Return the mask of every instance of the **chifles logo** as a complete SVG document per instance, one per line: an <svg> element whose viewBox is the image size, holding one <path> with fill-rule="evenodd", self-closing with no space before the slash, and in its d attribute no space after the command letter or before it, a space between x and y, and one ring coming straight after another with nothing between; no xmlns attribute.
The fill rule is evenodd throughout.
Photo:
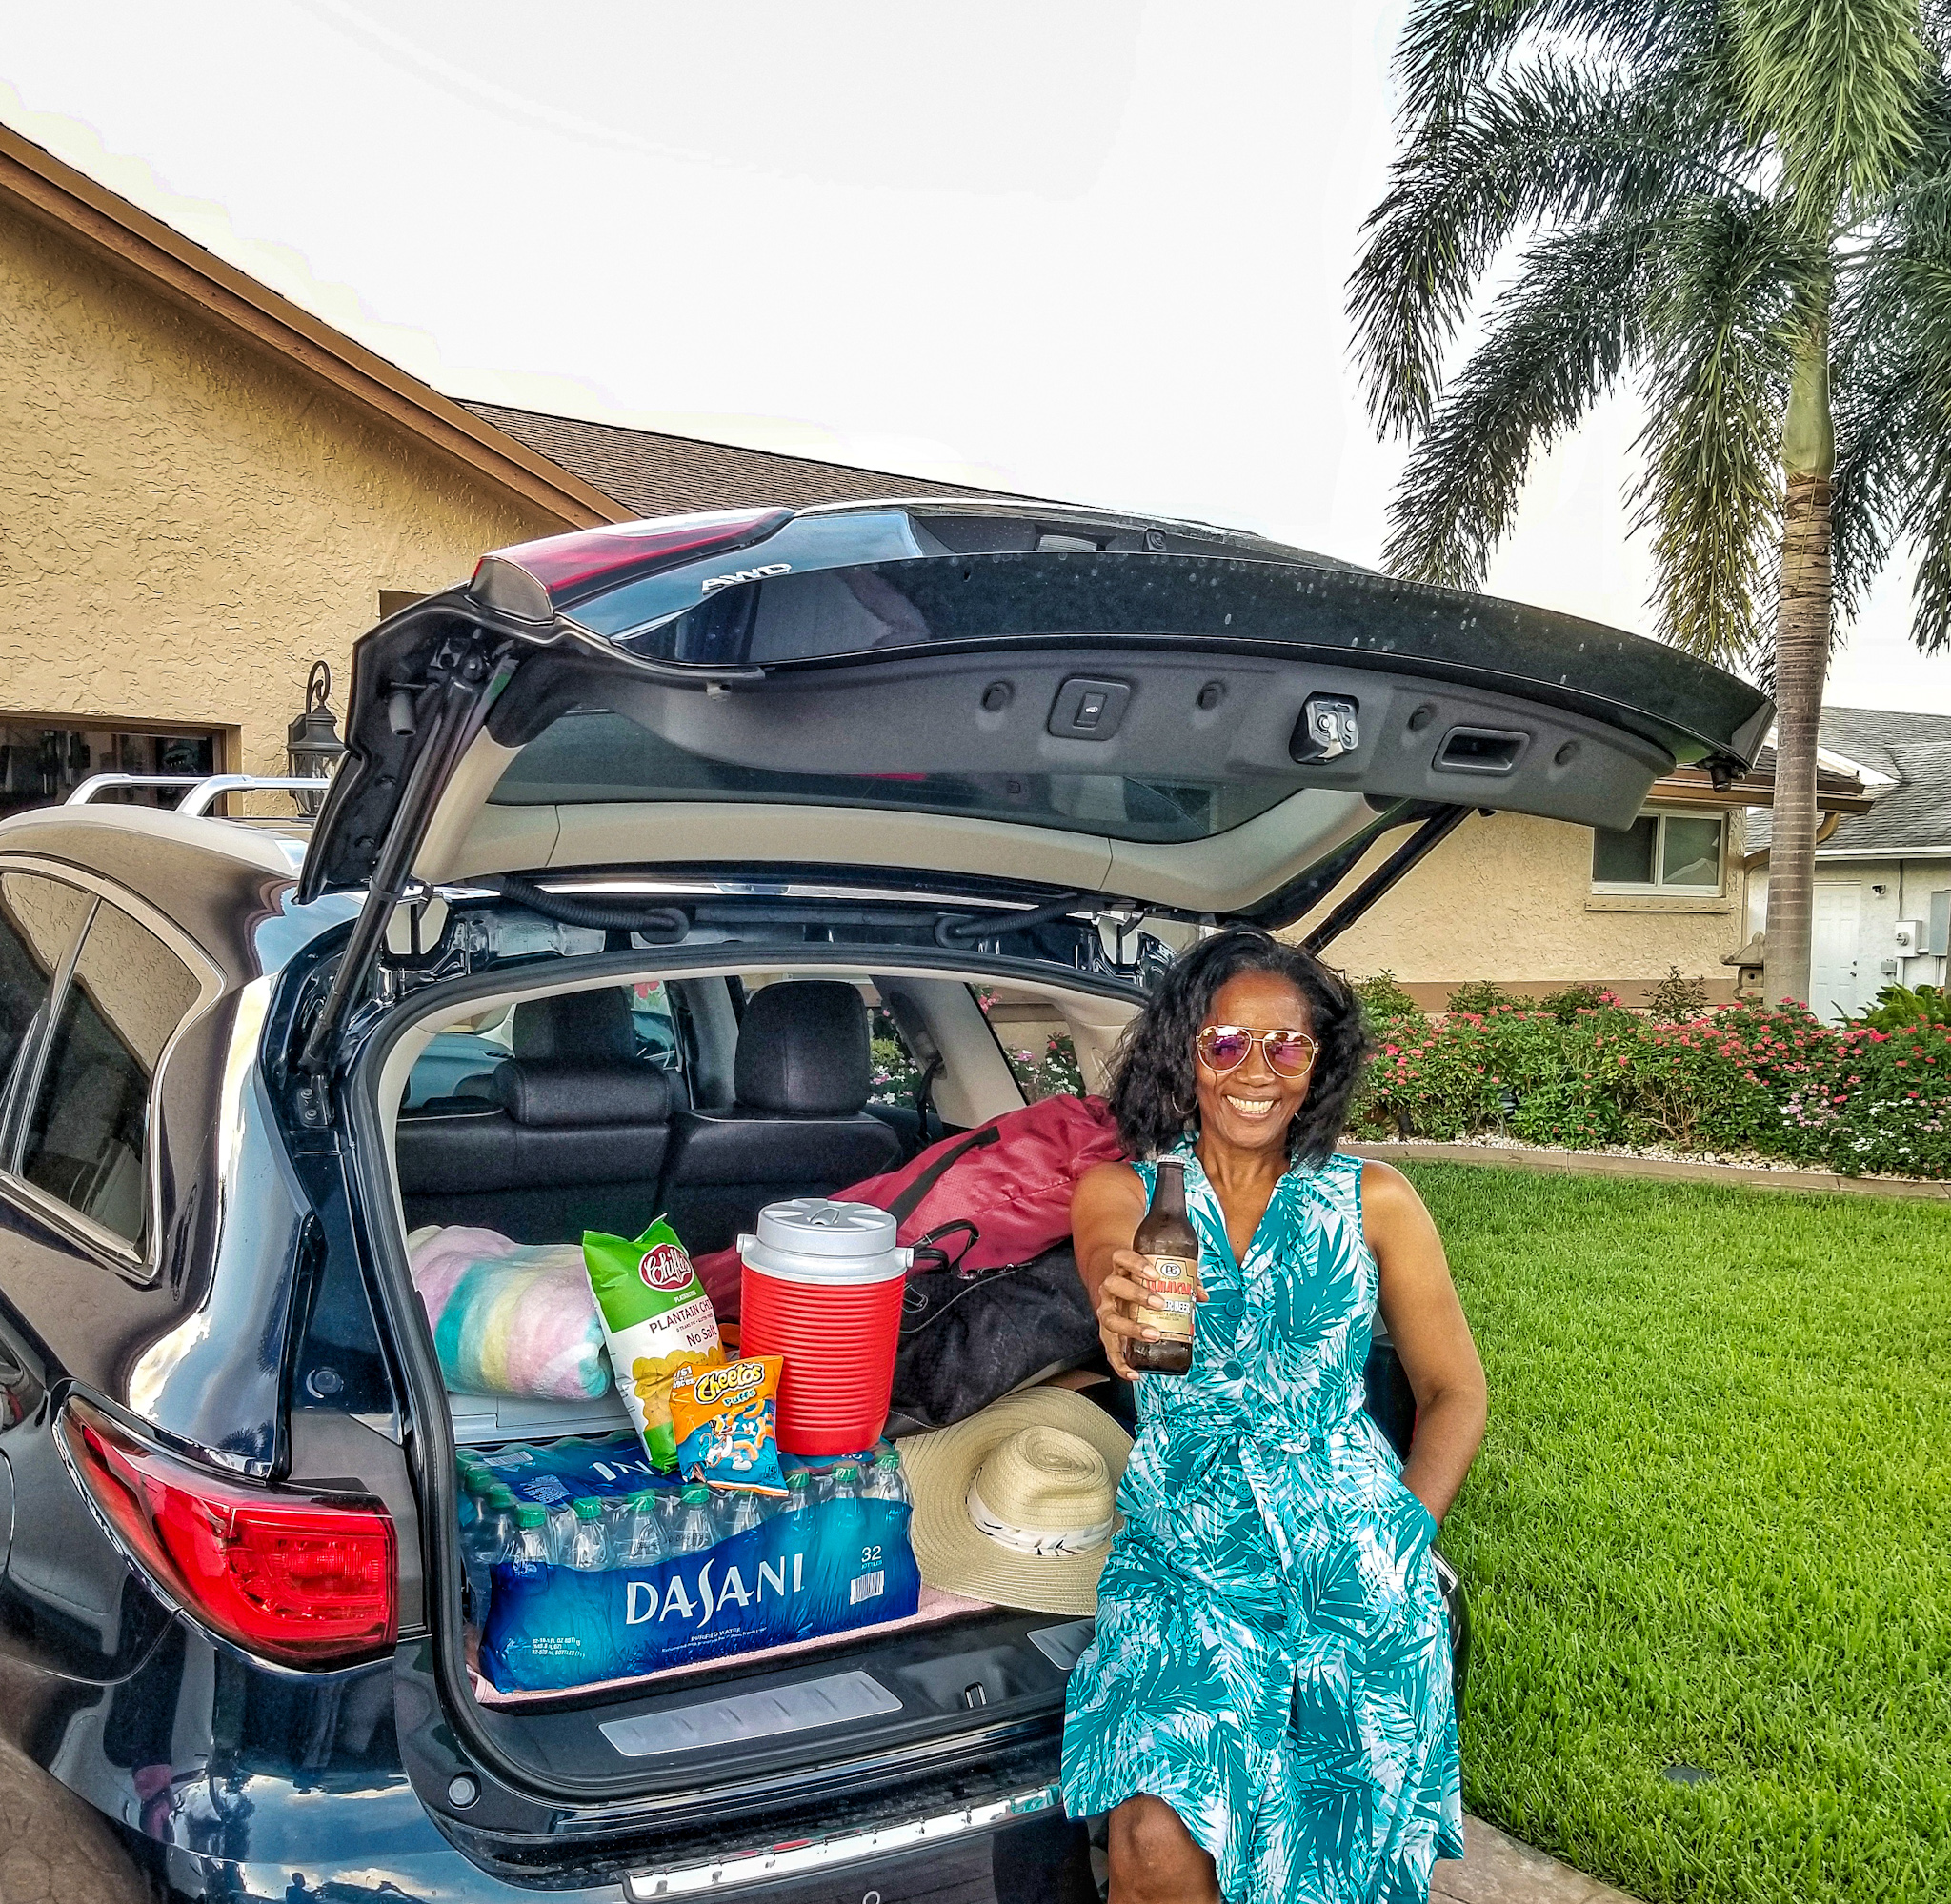
<svg viewBox="0 0 1951 1904"><path fill-rule="evenodd" d="M707 1371L695 1377L694 1387L694 1397L699 1404L711 1405L728 1397L735 1401L749 1400L765 1378L765 1367L761 1360L745 1360Z"/></svg>
<svg viewBox="0 0 1951 1904"><path fill-rule="evenodd" d="M683 1289L693 1280L693 1268L687 1255L681 1249L670 1244L658 1244L639 1257L638 1273L643 1282L652 1289L668 1292Z"/></svg>

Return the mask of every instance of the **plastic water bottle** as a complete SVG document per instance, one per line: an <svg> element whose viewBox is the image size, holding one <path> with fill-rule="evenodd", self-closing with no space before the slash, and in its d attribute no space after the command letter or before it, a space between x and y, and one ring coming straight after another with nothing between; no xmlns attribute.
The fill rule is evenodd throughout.
<svg viewBox="0 0 1951 1904"><path fill-rule="evenodd" d="M834 1576L850 1578L849 1606L856 1605L878 1594L878 1580L864 1584L859 1575L869 1563L866 1513L862 1507L859 1468L852 1461L836 1465L832 1471L816 1535L822 1564Z"/></svg>
<svg viewBox="0 0 1951 1904"><path fill-rule="evenodd" d="M710 1489L702 1483L694 1483L683 1490L680 1509L672 1544L674 1553L686 1553L704 1552L714 1545L716 1537L710 1500Z"/></svg>
<svg viewBox="0 0 1951 1904"><path fill-rule="evenodd" d="M576 1522L573 1501L566 1497L549 1505L546 1511L552 1559L557 1565L567 1565L569 1550L574 1535Z"/></svg>
<svg viewBox="0 0 1951 1904"><path fill-rule="evenodd" d="M586 1496L575 1499L573 1506L574 1527L562 1563L573 1571L594 1573L606 1570L611 1563L610 1546L602 1525L602 1501L595 1497Z"/></svg>
<svg viewBox="0 0 1951 1904"><path fill-rule="evenodd" d="M862 1490L863 1497L899 1505L912 1506L912 1496L901 1470L901 1458L898 1453L891 1451L877 1457L868 1474Z"/></svg>
<svg viewBox="0 0 1951 1904"><path fill-rule="evenodd" d="M761 1525L766 1517L760 1496L752 1490L741 1488L728 1491L720 1511L720 1538L729 1538Z"/></svg>
<svg viewBox="0 0 1951 1904"><path fill-rule="evenodd" d="M666 1544L659 1523L656 1493L649 1489L629 1497L616 1535L614 1565L629 1567L654 1565L665 1557Z"/></svg>
<svg viewBox="0 0 1951 1904"><path fill-rule="evenodd" d="M506 1489L492 1483L474 1494L475 1516L461 1533L461 1549L464 1573L470 1590L472 1617L477 1626L485 1621L491 1589L493 1566L507 1557L515 1531L513 1515L513 1500ZM496 1499L497 1493L507 1496L505 1504Z"/></svg>
<svg viewBox="0 0 1951 1904"><path fill-rule="evenodd" d="M553 1557L547 1526L548 1514L540 1504L523 1503L516 1510L517 1530L513 1545L508 1557L511 1565L525 1570L537 1569L551 1565Z"/></svg>
<svg viewBox="0 0 1951 1904"><path fill-rule="evenodd" d="M458 1513L459 1525L464 1532L473 1525L482 1512L482 1505L493 1483L493 1477L484 1468L457 1464L457 1473L460 1491Z"/></svg>
<svg viewBox="0 0 1951 1904"><path fill-rule="evenodd" d="M804 1468L796 1468L786 1475L787 1493L779 1511L787 1515L806 1513L813 1504L814 1496L812 1473Z"/></svg>

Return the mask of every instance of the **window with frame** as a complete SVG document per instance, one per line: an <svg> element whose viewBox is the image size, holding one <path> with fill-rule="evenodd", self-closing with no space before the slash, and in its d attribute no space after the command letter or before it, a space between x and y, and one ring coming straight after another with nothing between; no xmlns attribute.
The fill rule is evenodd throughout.
<svg viewBox="0 0 1951 1904"><path fill-rule="evenodd" d="M96 906L61 1006L25 1136L18 1172L26 1180L133 1245L142 1239L147 1203L147 1140L151 1085L167 1043L199 997L200 986L189 967L153 933L106 899Z"/></svg>
<svg viewBox="0 0 1951 1904"><path fill-rule="evenodd" d="M1626 829L1594 829L1592 886L1597 892L1659 893L1697 897L1720 895L1722 889L1726 833L1725 815L1652 812L1642 813Z"/></svg>
<svg viewBox="0 0 1951 1904"><path fill-rule="evenodd" d="M0 1097L5 1090L33 1020L49 1000L54 976L93 902L91 895L58 881L21 872L0 873Z"/></svg>

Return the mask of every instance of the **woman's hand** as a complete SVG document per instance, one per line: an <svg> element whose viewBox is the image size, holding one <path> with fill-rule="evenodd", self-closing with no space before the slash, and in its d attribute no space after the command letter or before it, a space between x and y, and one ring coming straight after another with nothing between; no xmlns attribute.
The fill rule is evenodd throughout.
<svg viewBox="0 0 1951 1904"><path fill-rule="evenodd" d="M1134 1250L1123 1249L1111 1252L1110 1270L1099 1285L1096 1314L1107 1357L1115 1373L1127 1381L1136 1378L1123 1354L1123 1342L1135 1339L1157 1340L1161 1332L1150 1321L1148 1312L1164 1309L1163 1301L1152 1293L1143 1277L1144 1257ZM1208 1298L1201 1280L1197 1290L1197 1300L1203 1302Z"/></svg>
<svg viewBox="0 0 1951 1904"><path fill-rule="evenodd" d="M1107 1358L1115 1373L1128 1382L1136 1375L1124 1358L1123 1344L1131 1339L1157 1339L1159 1332L1152 1323L1138 1319L1148 1307L1162 1307L1142 1280L1144 1258L1135 1251L1122 1249L1112 1252L1110 1271L1099 1285L1096 1315Z"/></svg>

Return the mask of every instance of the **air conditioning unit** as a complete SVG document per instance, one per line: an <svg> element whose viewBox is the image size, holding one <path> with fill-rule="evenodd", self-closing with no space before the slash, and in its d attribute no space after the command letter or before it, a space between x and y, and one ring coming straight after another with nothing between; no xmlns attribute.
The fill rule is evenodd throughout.
<svg viewBox="0 0 1951 1904"><path fill-rule="evenodd" d="M1927 940L1925 925L1921 920L1900 920L1894 928L1896 947L1901 957L1913 957L1923 955Z"/></svg>

